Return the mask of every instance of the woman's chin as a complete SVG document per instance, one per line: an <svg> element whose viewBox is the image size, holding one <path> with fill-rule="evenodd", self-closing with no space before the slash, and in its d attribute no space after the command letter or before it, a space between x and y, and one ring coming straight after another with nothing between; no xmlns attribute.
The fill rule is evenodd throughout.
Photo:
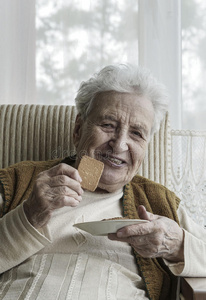
<svg viewBox="0 0 206 300"><path fill-rule="evenodd" d="M117 179L116 177L116 181L114 177L111 177L111 179L109 175L106 179L102 178L101 177L100 181L98 185L98 189L99 188L103 190L105 190L109 192L114 192L120 189L124 186L125 182L121 182L118 177Z"/></svg>

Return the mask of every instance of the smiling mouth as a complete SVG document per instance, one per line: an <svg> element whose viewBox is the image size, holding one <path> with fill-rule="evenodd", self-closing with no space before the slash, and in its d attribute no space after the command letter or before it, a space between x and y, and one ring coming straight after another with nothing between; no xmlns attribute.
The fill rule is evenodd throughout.
<svg viewBox="0 0 206 300"><path fill-rule="evenodd" d="M125 163L125 161L119 159L114 157L112 157L106 156L108 157L103 157L104 160L116 165L119 166Z"/></svg>
<svg viewBox="0 0 206 300"><path fill-rule="evenodd" d="M124 162L116 158L108 158L108 160L118 165L122 164Z"/></svg>

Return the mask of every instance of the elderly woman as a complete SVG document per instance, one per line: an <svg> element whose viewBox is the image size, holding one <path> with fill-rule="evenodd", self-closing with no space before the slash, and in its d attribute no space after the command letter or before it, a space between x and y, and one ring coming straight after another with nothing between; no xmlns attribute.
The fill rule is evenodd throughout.
<svg viewBox="0 0 206 300"><path fill-rule="evenodd" d="M164 88L147 71L124 65L106 67L89 80L81 84L76 99L78 114L76 119L73 137L76 148L76 156L47 162L23 162L0 171L3 216L0 222L0 268L1 276L0 299L70 299L74 300L133 299L176 299L177 276L206 276L206 233L190 220L179 203L179 199L166 188L136 174L144 158L147 147L152 135L158 128L167 108L167 98ZM138 218L150 221L140 224L127 226L106 237L96 237L72 227L74 223L86 221L98 220L124 215L128 218ZM85 154L104 163L104 169L96 191L92 192L82 189L80 176L77 169L81 159Z"/></svg>

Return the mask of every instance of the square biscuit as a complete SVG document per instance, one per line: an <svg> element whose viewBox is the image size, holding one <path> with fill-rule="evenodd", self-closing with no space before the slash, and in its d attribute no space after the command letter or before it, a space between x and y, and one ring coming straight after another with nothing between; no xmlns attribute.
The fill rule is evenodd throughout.
<svg viewBox="0 0 206 300"><path fill-rule="evenodd" d="M82 179L81 186L85 189L92 191L96 191L95 190L97 187L104 168L104 164L102 162L88 156L84 155L81 160L79 164L78 169L80 175Z"/></svg>

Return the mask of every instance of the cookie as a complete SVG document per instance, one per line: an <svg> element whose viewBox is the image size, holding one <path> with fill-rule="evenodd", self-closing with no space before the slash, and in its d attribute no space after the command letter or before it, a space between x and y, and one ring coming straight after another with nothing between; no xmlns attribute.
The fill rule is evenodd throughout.
<svg viewBox="0 0 206 300"><path fill-rule="evenodd" d="M84 155L81 160L78 169L79 173L82 179L81 186L85 189L92 191L96 191L95 190L97 187L104 168L104 164L102 162L88 156Z"/></svg>

